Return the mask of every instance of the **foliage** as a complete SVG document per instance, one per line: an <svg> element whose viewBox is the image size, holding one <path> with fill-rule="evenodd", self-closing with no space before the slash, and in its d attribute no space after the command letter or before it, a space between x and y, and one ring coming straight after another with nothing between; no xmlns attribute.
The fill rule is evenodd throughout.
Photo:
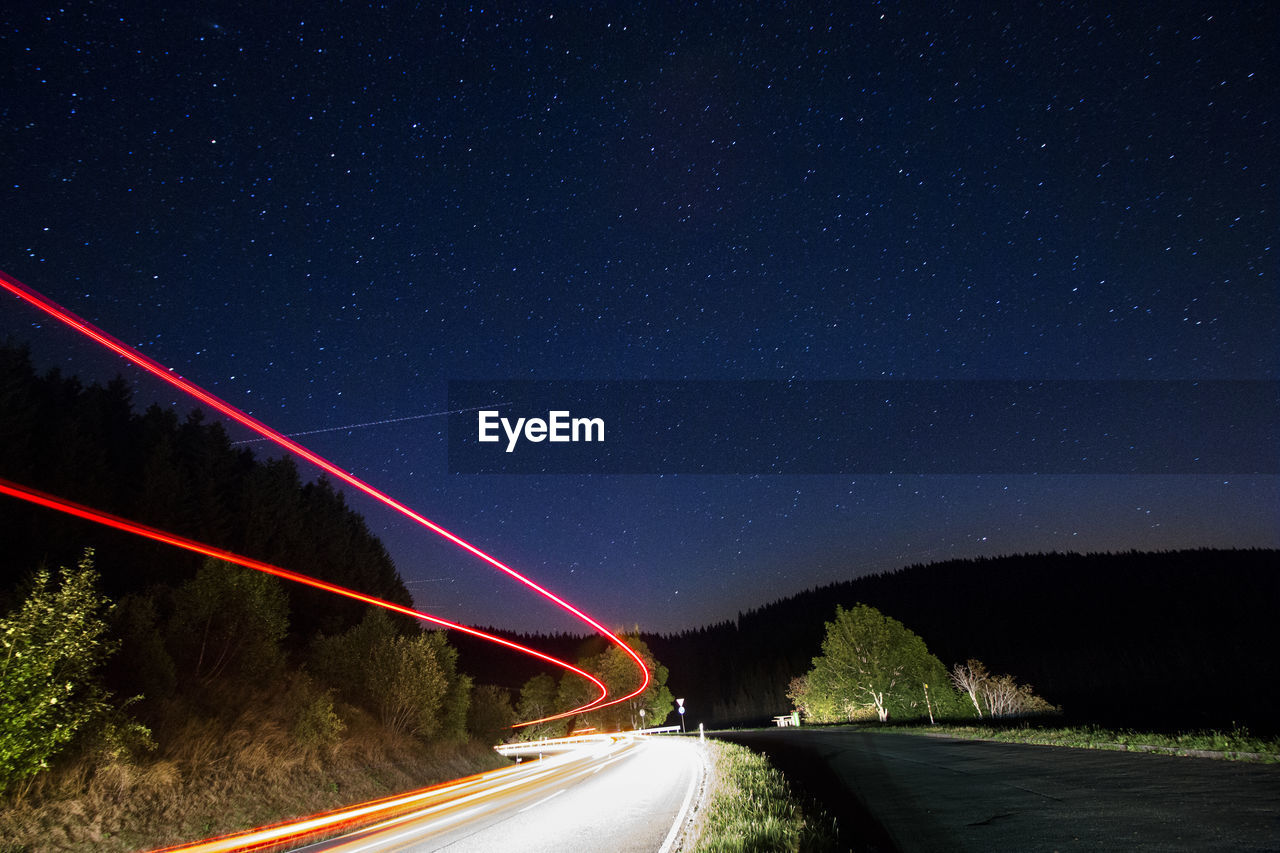
<svg viewBox="0 0 1280 853"><path fill-rule="evenodd" d="M968 697L979 718L983 716L982 708L986 708L987 714L993 717L1004 717L1053 712L1059 710L1042 697L1035 695L1031 685L1018 683L1013 676L1006 674L998 676L991 674L980 660L970 658L965 664L956 664L950 674L950 679L957 689Z"/></svg>
<svg viewBox="0 0 1280 853"><path fill-rule="evenodd" d="M809 675L794 677L789 686L787 695L792 701L794 707L807 723L829 723L875 719L876 715L873 707L860 708L851 706L840 698L828 693L810 689Z"/></svg>
<svg viewBox="0 0 1280 853"><path fill-rule="evenodd" d="M973 656L1036 686L1036 692L1077 718L1119 727L1229 728L1240 721L1259 731L1276 731L1280 679L1256 677L1275 668L1269 650L1280 646L1280 621L1274 617L1280 598L1279 550L1196 550L1154 553L1076 554L1049 553L959 560L910 567L859 577L797 593L720 623L664 636L645 635L656 655L671 669L670 688L688 698L696 716L718 725L757 724L788 709L787 688L792 679L809 671L836 605L868 604L903 621L926 640L930 651L948 665ZM1214 684L1212 690L1185 690L1188 683ZM968 715L977 715L967 697Z"/></svg>
<svg viewBox="0 0 1280 853"><path fill-rule="evenodd" d="M556 682L550 675L543 673L532 677L522 686L516 709L516 716L520 722L535 720L555 714L564 707L558 703L558 691ZM550 737L561 737L568 731L568 721L559 719L522 727L517 735L524 740L533 740Z"/></svg>
<svg viewBox="0 0 1280 853"><path fill-rule="evenodd" d="M861 709L873 708L882 722L893 712L919 716L925 712L924 685L931 683L940 687L947 683L946 671L939 660L928 652L923 640L896 620L867 605L858 604L849 611L837 606L835 619L826 625L827 633L822 645L823 654L813 660L813 669L808 673L804 701L824 708L833 707L837 715L852 719Z"/></svg>
<svg viewBox="0 0 1280 853"><path fill-rule="evenodd" d="M440 707L449 683L435 654L430 634L415 638L397 636L391 642L377 646L370 661L367 682L370 698L384 726L393 731L428 736L433 735L440 725Z"/></svg>
<svg viewBox="0 0 1280 853"><path fill-rule="evenodd" d="M642 658L650 674L650 681L644 692L626 702L578 715L573 723L576 728L590 727L602 731L622 731L663 725L675 706L674 698L667 685L668 669L657 661L646 642L637 635L620 635L621 639ZM599 678L606 684L611 698L618 698L635 690L640 685L640 676L634 659L615 644L611 643L606 649L598 654L580 659L576 665ZM561 678L562 708L567 709L581 703L586 694L578 691L589 690L592 699L597 692L579 677L567 672Z"/></svg>
<svg viewBox="0 0 1280 853"><path fill-rule="evenodd" d="M112 714L108 695L99 682L99 670L117 646L107 638L110 604L96 589L98 577L93 565L93 550L87 549L76 568L63 570L56 588L51 573L43 569L36 571L30 594L17 610L0 620L0 791L48 766L48 760L67 747L73 739L97 729L111 747L125 748L128 735L136 730Z"/></svg>
<svg viewBox="0 0 1280 853"><path fill-rule="evenodd" d="M334 688L348 701L354 704L362 704L367 698L367 680L369 676L369 663L374 657L379 646L391 643L397 634L396 628L382 608L368 607L361 622L344 632L333 636L319 636L313 641L310 656L311 671L322 681Z"/></svg>
<svg viewBox="0 0 1280 853"><path fill-rule="evenodd" d="M149 594L131 594L116 603L112 616L112 633L120 639L120 650L109 663L107 669L108 683L119 689L122 685L126 692L140 694L147 700L165 699L173 695L177 685L175 664L164 642L155 598Z"/></svg>
<svg viewBox="0 0 1280 853"><path fill-rule="evenodd" d="M428 631L425 635L433 645L434 654L441 667L447 683L447 689L442 699L439 730L435 736L439 739L461 743L467 739L467 720L472 697L473 678L457 671L458 652L449 644L447 632L441 631Z"/></svg>
<svg viewBox="0 0 1280 853"><path fill-rule="evenodd" d="M495 685L478 685L473 689L468 715L467 727L469 732L477 738L495 743L500 741L510 734L511 727L516 721L516 713L512 703L511 691Z"/></svg>
<svg viewBox="0 0 1280 853"><path fill-rule="evenodd" d="M400 733L455 740L464 739L471 679L456 672L457 654L441 631L415 631L410 635L397 634L396 627L382 608L370 608L359 625L338 636L318 638L313 645L311 659L315 675L339 691L348 701L372 709L385 727Z"/></svg>
<svg viewBox="0 0 1280 853"><path fill-rule="evenodd" d="M305 749L326 753L332 753L340 743L342 734L347 726L335 711L332 693L327 691L316 692L305 679L299 679L301 683L299 690L302 695L302 703L292 730L293 739Z"/></svg>
<svg viewBox="0 0 1280 853"><path fill-rule="evenodd" d="M277 671L283 664L280 642L287 632L288 605L279 580L272 576L209 558L203 564L195 577L176 590L174 613L170 623L170 645L178 662L190 678L208 683L225 676L253 679Z"/></svg>
<svg viewBox="0 0 1280 853"><path fill-rule="evenodd" d="M736 744L711 741L709 745L716 778L713 795L694 850L698 853L735 853L751 851L815 851L836 849L836 824L814 804L801 801L782 774L762 756Z"/></svg>

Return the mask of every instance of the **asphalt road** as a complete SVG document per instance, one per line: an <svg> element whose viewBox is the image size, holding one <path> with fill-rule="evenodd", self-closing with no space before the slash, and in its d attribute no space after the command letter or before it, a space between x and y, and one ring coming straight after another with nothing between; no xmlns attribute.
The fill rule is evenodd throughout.
<svg viewBox="0 0 1280 853"><path fill-rule="evenodd" d="M767 753L776 765L824 804L837 817L843 843L856 850L939 851L1161 850L1166 851L1280 851L1280 766L1195 758L987 742L831 728L722 733L715 735Z"/></svg>
<svg viewBox="0 0 1280 853"><path fill-rule="evenodd" d="M683 808L701 780L703 758L695 741L650 737L538 760L526 760L515 769L497 774L482 787L465 789L449 801L434 803L420 812L342 838L301 848L306 851L341 851L347 853L382 851L449 851L453 853L504 851L510 853L628 851L662 851Z"/></svg>

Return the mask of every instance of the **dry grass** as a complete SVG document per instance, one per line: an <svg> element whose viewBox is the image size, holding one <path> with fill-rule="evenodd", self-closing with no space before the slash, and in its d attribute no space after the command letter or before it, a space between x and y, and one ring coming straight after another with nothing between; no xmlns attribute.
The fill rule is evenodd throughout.
<svg viewBox="0 0 1280 853"><path fill-rule="evenodd" d="M177 702L162 711L155 727L158 753L136 764L109 763L96 766L88 760L69 761L38 777L25 798L0 803L0 853L43 853L47 851L133 851L193 840L372 799L500 766L506 762L483 745L426 745L412 738L391 736L366 715L354 708L340 709L348 728L334 750L301 749L291 734L290 699L279 690L273 694L235 698L236 704L223 703L213 712Z"/></svg>

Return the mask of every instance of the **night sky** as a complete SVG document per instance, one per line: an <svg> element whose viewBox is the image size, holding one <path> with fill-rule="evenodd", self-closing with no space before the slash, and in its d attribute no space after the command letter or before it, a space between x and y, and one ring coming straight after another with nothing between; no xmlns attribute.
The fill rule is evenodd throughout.
<svg viewBox="0 0 1280 853"><path fill-rule="evenodd" d="M411 5L203 3L189 11L71 0L62 4L8 3L0 14L0 268L186 376L303 443L522 570L611 626L667 631L700 625L823 582L953 557L1041 551L1280 545L1280 478L1273 475L595 475L510 476L449 474L446 437L448 380L1278 379L1276 5L1268 2L1123 4L734 3ZM388 548L422 608L448 619L546 631L573 626L496 573L346 489ZM31 343L38 364L105 381L120 371L136 382L136 404L194 405L5 296L0 333Z"/></svg>

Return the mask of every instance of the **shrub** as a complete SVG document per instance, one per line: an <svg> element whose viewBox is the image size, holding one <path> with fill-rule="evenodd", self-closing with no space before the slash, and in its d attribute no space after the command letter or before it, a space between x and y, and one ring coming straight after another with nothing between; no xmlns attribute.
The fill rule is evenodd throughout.
<svg viewBox="0 0 1280 853"><path fill-rule="evenodd" d="M393 624L382 609L371 608L360 624L340 635L318 638L312 648L311 660L313 672L343 697L374 712L385 727L397 733L448 739L464 739L471 679L456 672L457 651L450 646L443 631L416 631L410 636L397 635Z"/></svg>
<svg viewBox="0 0 1280 853"><path fill-rule="evenodd" d="M279 580L271 576L210 558L205 561L194 578L181 586L175 593L175 609L169 631L176 659L191 677L210 684L227 675L252 679L278 670L284 662L279 643L288 631L288 604Z"/></svg>
<svg viewBox="0 0 1280 853"><path fill-rule="evenodd" d="M106 726L115 719L108 703L109 695L99 682L99 671L116 646L107 639L109 603L96 589L98 577L93 565L93 549L88 549L75 569L64 569L56 587L51 573L44 569L36 571L29 596L16 611L0 619L0 791L48 766L48 761L97 723L113 748L125 748L128 733L141 727Z"/></svg>
<svg viewBox="0 0 1280 853"><path fill-rule="evenodd" d="M305 749L320 752L332 752L340 742L342 733L345 729L345 724L335 711L331 694L327 691L314 697L304 705L294 725L292 733L298 744Z"/></svg>

